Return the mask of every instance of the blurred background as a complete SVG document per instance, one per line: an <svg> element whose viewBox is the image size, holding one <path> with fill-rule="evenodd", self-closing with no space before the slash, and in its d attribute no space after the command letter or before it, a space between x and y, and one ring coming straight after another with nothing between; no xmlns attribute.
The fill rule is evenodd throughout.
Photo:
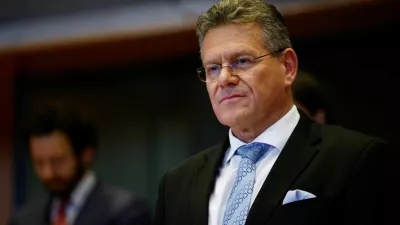
<svg viewBox="0 0 400 225"><path fill-rule="evenodd" d="M0 13L0 175L0 224L5 224L11 212L31 199L46 195L33 170L27 149L27 144L22 135L29 116L36 109L48 103L63 104L75 107L96 122L99 134L100 146L94 168L98 176L106 182L131 190L144 199L153 209L157 196L158 184L162 175L170 168L177 165L193 154L222 140L227 134L228 129L219 124L212 111L204 84L197 77L196 70L201 64L195 30L197 16L217 1L205 0L64 0L60 1L40 0L7 0L1 2ZM299 61L300 69L314 75L321 84L329 110L328 123L339 125L383 138L396 148L400 147L399 137L400 118L397 113L399 73L399 50L400 0L275 0L269 2L275 3L285 17Z"/></svg>

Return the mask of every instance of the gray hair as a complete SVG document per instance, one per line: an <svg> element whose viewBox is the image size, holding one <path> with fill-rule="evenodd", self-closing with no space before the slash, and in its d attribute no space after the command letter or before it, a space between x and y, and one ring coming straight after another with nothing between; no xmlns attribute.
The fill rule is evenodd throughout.
<svg viewBox="0 0 400 225"><path fill-rule="evenodd" d="M198 18L196 32L199 39L200 48L202 49L204 38L208 31L219 26L229 24L243 24L255 22L261 25L264 34L263 41L266 48L272 52L277 52L284 49L292 47L289 37L289 33L284 21L283 17L279 12L274 5L267 3L262 0L221 0L221 1L212 6L209 10Z"/></svg>

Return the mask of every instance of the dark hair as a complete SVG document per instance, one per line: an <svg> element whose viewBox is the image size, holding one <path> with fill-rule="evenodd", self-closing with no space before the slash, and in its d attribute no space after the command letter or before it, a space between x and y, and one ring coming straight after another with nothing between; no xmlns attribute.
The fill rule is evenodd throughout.
<svg viewBox="0 0 400 225"><path fill-rule="evenodd" d="M63 108L52 106L46 106L36 113L34 115L30 123L27 134L28 138L35 136L39 136L46 135L50 134L55 131L59 131L65 134L68 138L73 148L73 150L76 155L80 155L85 148L89 146L96 148L98 144L97 133L95 128L93 124L86 120L75 110L71 108Z"/></svg>
<svg viewBox="0 0 400 225"><path fill-rule="evenodd" d="M319 81L312 75L304 71L298 71L297 76L292 88L293 92L293 96L294 100L305 108L311 116L315 115L316 111L320 109L324 109L326 116L326 121L332 123L331 110L331 105L329 100L327 91L325 91Z"/></svg>

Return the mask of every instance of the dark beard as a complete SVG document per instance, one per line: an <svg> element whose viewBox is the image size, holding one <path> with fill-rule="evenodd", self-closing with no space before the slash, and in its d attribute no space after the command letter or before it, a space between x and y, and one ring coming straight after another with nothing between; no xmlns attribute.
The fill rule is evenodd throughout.
<svg viewBox="0 0 400 225"><path fill-rule="evenodd" d="M72 192L76 187L79 182L80 182L84 175L86 170L85 169L82 162L81 164L80 160L77 165L76 172L72 179L66 184L66 188L63 189L65 190L56 191L48 189L52 198L55 197L60 199L61 200L67 200L69 199Z"/></svg>

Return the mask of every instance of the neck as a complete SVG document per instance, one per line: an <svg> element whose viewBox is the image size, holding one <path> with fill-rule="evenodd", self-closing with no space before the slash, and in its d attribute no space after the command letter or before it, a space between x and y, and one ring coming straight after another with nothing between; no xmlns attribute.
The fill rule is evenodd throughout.
<svg viewBox="0 0 400 225"><path fill-rule="evenodd" d="M289 112L293 105L293 102L289 102L281 107L280 110L277 110L267 115L267 117L262 119L258 121L256 121L251 124L246 124L246 127L239 127L231 128L232 130L233 135L242 141L246 143L249 143L253 141L266 130L274 124Z"/></svg>
<svg viewBox="0 0 400 225"><path fill-rule="evenodd" d="M89 172L88 170L81 166L79 166L76 174L72 180L67 185L66 189L62 191L53 192L52 195L53 196L58 198L62 200L68 200L71 196L71 195L74 191L78 185L86 176Z"/></svg>

